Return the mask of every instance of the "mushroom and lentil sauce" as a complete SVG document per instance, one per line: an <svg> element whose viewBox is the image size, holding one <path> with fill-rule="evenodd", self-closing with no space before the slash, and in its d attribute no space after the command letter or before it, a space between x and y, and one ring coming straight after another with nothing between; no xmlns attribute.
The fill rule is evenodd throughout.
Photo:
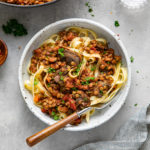
<svg viewBox="0 0 150 150"><path fill-rule="evenodd" d="M105 103L112 99L113 97L125 82L127 77L125 68L121 66L121 56L115 55L114 50L108 46L107 41L102 38L97 38L97 35L91 30L83 28L77 27L70 27L58 33L53 35L48 39L38 48L33 51L33 55L31 59L30 63L28 67L28 71L30 75L30 80L25 81L25 87L32 93L34 102L36 105L40 107L42 112L48 114L55 120L62 119L76 111L79 111L85 108L98 103ZM88 114L82 116L73 122L74 125L79 124L85 117L88 121L91 112L88 112Z"/></svg>
<svg viewBox="0 0 150 150"><path fill-rule="evenodd" d="M0 0L1 1L12 4L23 5L34 5L43 4L48 2L52 2L54 0Z"/></svg>

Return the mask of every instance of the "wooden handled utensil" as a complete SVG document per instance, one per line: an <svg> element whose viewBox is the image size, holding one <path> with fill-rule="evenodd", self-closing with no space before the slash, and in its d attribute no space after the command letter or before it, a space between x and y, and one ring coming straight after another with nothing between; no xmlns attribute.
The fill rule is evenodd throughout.
<svg viewBox="0 0 150 150"><path fill-rule="evenodd" d="M47 137L51 135L60 129L64 127L68 124L72 122L74 120L80 117L80 116L88 111L89 111L93 108L100 110L103 109L111 103L112 101L109 102L104 104L98 104L94 105L91 107L86 108L78 112L75 112L71 115L61 120L46 128L41 131L38 132L31 136L26 139L26 141L29 146L33 146L41 141Z"/></svg>
<svg viewBox="0 0 150 150"><path fill-rule="evenodd" d="M64 119L63 119L48 127L27 138L26 141L29 146L32 146L36 144L44 139L50 135L54 133L68 124L71 123L71 122L79 117L77 113L76 112L74 113L73 114L69 116Z"/></svg>

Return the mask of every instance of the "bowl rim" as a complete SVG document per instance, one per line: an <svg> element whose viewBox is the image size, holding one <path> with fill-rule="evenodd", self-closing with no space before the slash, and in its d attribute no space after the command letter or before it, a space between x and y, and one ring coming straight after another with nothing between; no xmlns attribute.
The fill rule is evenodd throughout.
<svg viewBox="0 0 150 150"><path fill-rule="evenodd" d="M0 0L0 4L7 6L19 8L32 8L36 7L45 6L56 3L57 2L61 0L54 0L51 2L47 2L42 4L28 5L21 5L13 4L1 1Z"/></svg>
<svg viewBox="0 0 150 150"><path fill-rule="evenodd" d="M121 51L122 51L125 57L127 67L128 71L128 79L126 85L125 84L126 88L122 97L122 102L117 109L114 110L113 113L108 116L107 119L103 120L103 122L95 124L91 127L79 128L78 129L69 127L65 127L62 129L69 131L83 131L95 128L105 123L109 120L114 116L116 115L116 114L121 108L124 104L127 96L128 95L131 83L131 66L129 58L125 47L120 39L120 37L118 41L118 36L108 28L102 24L88 19L76 18L69 18L71 19L66 19L58 21L55 22L48 25L36 33L29 41L25 47L20 60L18 72L19 74L18 78L19 80L19 84L21 92L21 93L26 104L30 110L35 116L48 125L52 125L52 123L51 123L42 117L32 109L30 105L26 102L25 94L23 88L24 88L22 82L22 69L24 58L25 57L27 52L28 52L30 46L43 32L44 31L48 30L48 29L58 25L60 25L64 23L72 22L72 23L76 22L76 23L80 22L90 24L98 27L104 30L112 36L120 47L121 47Z"/></svg>

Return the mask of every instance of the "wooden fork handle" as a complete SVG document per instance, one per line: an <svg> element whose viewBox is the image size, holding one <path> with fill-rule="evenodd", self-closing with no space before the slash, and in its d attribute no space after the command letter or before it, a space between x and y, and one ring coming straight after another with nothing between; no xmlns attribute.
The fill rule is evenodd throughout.
<svg viewBox="0 0 150 150"><path fill-rule="evenodd" d="M76 112L71 115L63 119L48 127L42 130L27 138L26 141L29 146L32 146L36 144L44 139L50 135L54 133L65 126L70 123L74 120L78 118L78 114Z"/></svg>

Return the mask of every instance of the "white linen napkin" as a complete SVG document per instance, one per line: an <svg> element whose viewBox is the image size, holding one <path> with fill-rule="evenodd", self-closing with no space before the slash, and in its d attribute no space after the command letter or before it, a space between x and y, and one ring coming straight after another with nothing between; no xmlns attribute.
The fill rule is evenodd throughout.
<svg viewBox="0 0 150 150"><path fill-rule="evenodd" d="M150 150L150 132L148 135L148 125L150 125L150 106L148 105L140 110L137 114L127 121L118 131L114 137L111 141L102 141L94 143L90 143L82 146L74 150L140 150Z"/></svg>

